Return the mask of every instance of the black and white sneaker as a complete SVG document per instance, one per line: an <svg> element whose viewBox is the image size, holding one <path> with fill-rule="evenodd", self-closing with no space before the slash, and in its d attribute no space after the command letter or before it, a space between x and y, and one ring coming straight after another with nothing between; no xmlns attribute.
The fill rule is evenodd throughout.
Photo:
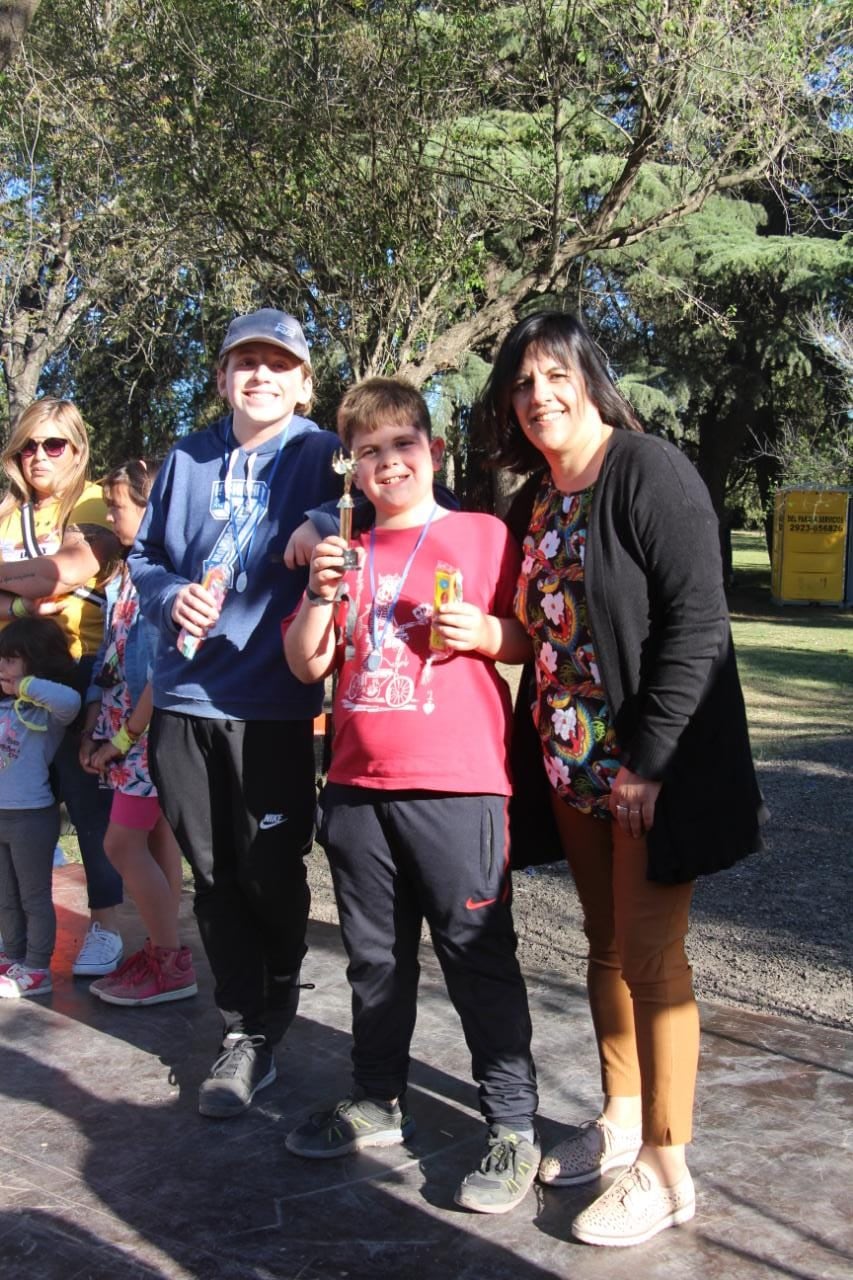
<svg viewBox="0 0 853 1280"><path fill-rule="evenodd" d="M227 1037L220 1055L213 1064L199 1091L199 1113L210 1118L228 1118L243 1113L249 1107L256 1092L272 1083L277 1076L272 1051L263 1035Z"/></svg>

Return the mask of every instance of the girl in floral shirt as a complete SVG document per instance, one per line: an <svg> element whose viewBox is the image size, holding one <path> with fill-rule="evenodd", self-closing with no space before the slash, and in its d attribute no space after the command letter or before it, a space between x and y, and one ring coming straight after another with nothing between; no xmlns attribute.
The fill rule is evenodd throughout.
<svg viewBox="0 0 853 1280"><path fill-rule="evenodd" d="M182 885L181 856L177 842L162 813L148 767L148 725L152 704L149 675L157 636L142 617L127 566L108 586L103 641L95 665L79 760L87 772L98 773L114 793L109 826L103 848L124 881L150 934L141 950L131 955L114 973L91 984L90 990L108 1003L136 1006L182 999L196 994L197 988L191 953L178 939L178 912ZM108 519L124 549L133 545L158 468L142 461L131 461L113 470L103 483Z"/></svg>

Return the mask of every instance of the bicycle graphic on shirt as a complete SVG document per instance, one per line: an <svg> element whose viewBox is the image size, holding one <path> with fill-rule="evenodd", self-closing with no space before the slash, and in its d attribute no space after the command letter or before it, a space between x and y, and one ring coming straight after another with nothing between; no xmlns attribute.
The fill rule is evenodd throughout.
<svg viewBox="0 0 853 1280"><path fill-rule="evenodd" d="M368 710L386 706L395 709L401 709L409 705L411 710L415 709L414 697L415 683L411 677L402 673L409 663L409 652L404 639L399 638L408 628L403 626L383 647L381 665L375 671L365 667L360 671L353 674L345 695L350 710Z"/></svg>
<svg viewBox="0 0 853 1280"><path fill-rule="evenodd" d="M413 656L410 632L417 627L429 628L433 609L430 604L420 604L414 607L412 620L399 625L393 624L391 632L385 639L380 653L380 665L373 671L369 666L370 653L359 670L352 675L344 696L344 704L349 711L374 711L389 708L396 710L417 710L415 698L415 680L404 672ZM369 633L365 618L364 632Z"/></svg>

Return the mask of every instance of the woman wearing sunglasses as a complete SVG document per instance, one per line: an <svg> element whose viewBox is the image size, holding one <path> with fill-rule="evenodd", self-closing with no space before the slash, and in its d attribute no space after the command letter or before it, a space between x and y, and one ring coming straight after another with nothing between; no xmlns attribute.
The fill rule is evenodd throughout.
<svg viewBox="0 0 853 1280"><path fill-rule="evenodd" d="M0 457L9 488L0 505L0 628L13 618L32 613L51 613L65 630L71 652L79 664L80 692L85 691L103 630L101 586L118 565L120 547L106 520L106 509L100 487L88 481L89 444L86 428L78 409L69 401L46 398L34 402L20 416ZM122 881L104 853L103 839L109 819L112 794L99 788L98 779L84 772L78 762L79 734L72 726L54 759L55 782L77 832L86 875L91 923L72 970L79 976L98 976L113 972L123 956L115 909L122 899Z"/></svg>

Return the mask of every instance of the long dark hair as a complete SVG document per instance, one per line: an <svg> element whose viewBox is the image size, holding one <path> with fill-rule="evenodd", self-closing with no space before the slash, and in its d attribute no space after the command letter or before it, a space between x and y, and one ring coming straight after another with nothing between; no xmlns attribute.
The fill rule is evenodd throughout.
<svg viewBox="0 0 853 1280"><path fill-rule="evenodd" d="M74 687L76 682L77 666L69 651L68 644L65 634L57 622L47 617L25 617L11 621L0 633L0 658L19 657L26 663L28 674Z"/></svg>
<svg viewBox="0 0 853 1280"><path fill-rule="evenodd" d="M542 312L533 314L518 322L505 337L497 353L490 376L475 408L473 430L480 446L492 463L525 475L543 465L542 455L523 434L512 407L512 386L524 356L530 346L541 348L568 369L577 371L583 379L587 395L595 406L603 422L614 427L635 431L643 430L631 407L615 386L600 351L583 323L574 315L563 312Z"/></svg>

